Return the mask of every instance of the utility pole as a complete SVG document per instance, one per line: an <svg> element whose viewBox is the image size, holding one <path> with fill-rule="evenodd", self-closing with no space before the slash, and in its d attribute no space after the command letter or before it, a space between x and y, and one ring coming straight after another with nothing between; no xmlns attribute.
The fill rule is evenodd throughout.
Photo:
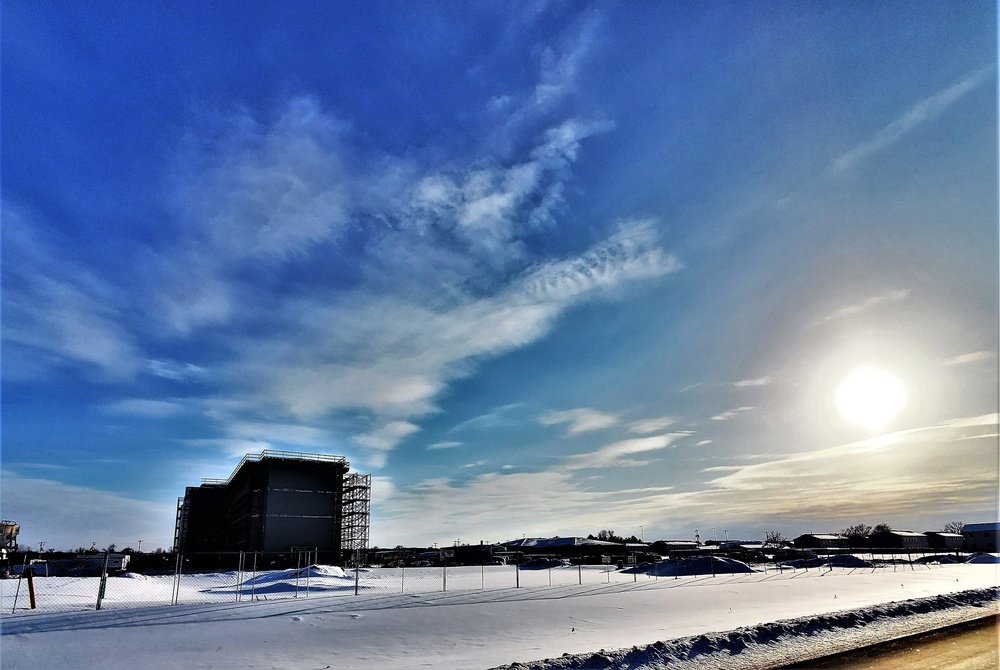
<svg viewBox="0 0 1000 670"><path fill-rule="evenodd" d="M137 553L141 553L141 545L143 541L144 540L140 539L138 540Z"/></svg>

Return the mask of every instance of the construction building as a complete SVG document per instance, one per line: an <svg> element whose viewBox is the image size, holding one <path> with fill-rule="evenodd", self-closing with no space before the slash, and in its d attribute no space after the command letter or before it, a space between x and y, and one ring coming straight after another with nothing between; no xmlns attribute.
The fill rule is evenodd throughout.
<svg viewBox="0 0 1000 670"><path fill-rule="evenodd" d="M258 454L248 454L242 459L228 479L203 479L200 486L186 488L185 495L178 500L175 534L175 549L181 553L242 551L253 552L286 552L298 550L311 550L345 556L367 547L369 534L371 475L350 472L350 463L342 456L266 450Z"/></svg>

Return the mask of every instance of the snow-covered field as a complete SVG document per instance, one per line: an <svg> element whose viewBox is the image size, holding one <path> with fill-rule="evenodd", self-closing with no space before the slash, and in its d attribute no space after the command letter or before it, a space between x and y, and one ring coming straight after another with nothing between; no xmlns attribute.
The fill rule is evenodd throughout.
<svg viewBox="0 0 1000 670"><path fill-rule="evenodd" d="M503 566L450 570L445 586L440 569L361 572L360 595L354 595L354 574L320 566L306 574L293 572L194 576L182 581L177 606L165 606L174 588L173 576L112 578L101 611L92 610L96 584L87 578L42 578L35 580L38 603L67 602L75 608L69 611L25 610L21 592L16 612L11 614L14 579L1 582L3 614L0 659L4 668L377 668L487 668L520 662L536 668L591 667L701 667L754 668L894 637L996 611L996 593L980 591L998 585L997 564L957 564L871 570L846 568L670 578L570 567L518 574L522 588L515 588L513 569ZM861 609L863 613L842 614L836 626L816 616ZM978 590L961 598L935 597ZM885 604L913 601L900 608Z"/></svg>

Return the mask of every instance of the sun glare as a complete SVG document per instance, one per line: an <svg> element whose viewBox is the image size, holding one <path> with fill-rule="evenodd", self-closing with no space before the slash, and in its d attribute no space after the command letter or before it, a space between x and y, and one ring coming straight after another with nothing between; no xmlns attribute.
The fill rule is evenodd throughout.
<svg viewBox="0 0 1000 670"><path fill-rule="evenodd" d="M905 407L908 397L907 388L899 378L881 369L869 366L860 366L847 375L837 388L835 398L837 409L844 420L872 431L879 431Z"/></svg>

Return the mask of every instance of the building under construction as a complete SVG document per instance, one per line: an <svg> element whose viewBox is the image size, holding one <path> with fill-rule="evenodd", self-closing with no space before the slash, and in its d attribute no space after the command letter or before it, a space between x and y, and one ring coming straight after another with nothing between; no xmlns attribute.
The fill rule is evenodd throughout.
<svg viewBox="0 0 1000 670"><path fill-rule="evenodd" d="M307 549L344 556L367 547L370 521L370 475L350 472L350 463L340 456L268 450L245 456L227 480L203 479L200 486L188 488L178 502L175 536L175 549L183 553L236 551L283 552Z"/></svg>

